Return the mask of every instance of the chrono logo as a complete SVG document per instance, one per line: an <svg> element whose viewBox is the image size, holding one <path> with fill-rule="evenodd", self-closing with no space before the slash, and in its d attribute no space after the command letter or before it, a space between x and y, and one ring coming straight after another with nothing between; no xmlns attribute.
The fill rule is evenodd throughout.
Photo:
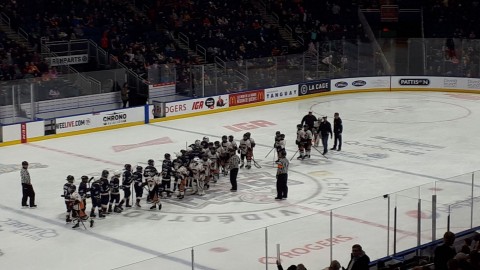
<svg viewBox="0 0 480 270"><path fill-rule="evenodd" d="M352 85L356 87L359 87L364 86L368 83L366 81L362 80L357 80L353 82L352 81Z"/></svg>
<svg viewBox="0 0 480 270"><path fill-rule="evenodd" d="M348 83L344 81L339 81L341 82L337 82L335 85L335 87L339 88L343 88L348 86Z"/></svg>

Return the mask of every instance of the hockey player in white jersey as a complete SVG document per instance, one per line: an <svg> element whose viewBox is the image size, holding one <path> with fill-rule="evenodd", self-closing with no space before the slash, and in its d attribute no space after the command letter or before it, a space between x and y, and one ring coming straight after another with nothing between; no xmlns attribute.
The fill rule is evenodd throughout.
<svg viewBox="0 0 480 270"><path fill-rule="evenodd" d="M310 158L311 149L312 145L313 135L311 130L310 130L308 125L304 125L304 138L303 136L304 147L306 152L304 156L303 155L303 159L308 158Z"/></svg>
<svg viewBox="0 0 480 270"><path fill-rule="evenodd" d="M204 169L205 173L204 186L205 187L204 190L208 190L209 188L209 184L212 178L212 163L213 163L208 157L208 155L203 155L202 158L202 162Z"/></svg>
<svg viewBox="0 0 480 270"><path fill-rule="evenodd" d="M248 132L243 135L243 137L239 143L239 150L241 162L240 168L243 168L245 164L244 165L244 161L246 158L247 162L246 168L249 169L251 168L251 163L253 156L253 149L255 146L255 142L252 137L251 139L251 134Z"/></svg>
<svg viewBox="0 0 480 270"><path fill-rule="evenodd" d="M305 148L305 132L302 128L302 125L300 124L298 125L297 126L297 134L296 143L298 147L299 155L300 156L296 159L301 159L303 160L305 153L304 154Z"/></svg>
<svg viewBox="0 0 480 270"><path fill-rule="evenodd" d="M187 180L189 173L187 169L184 165L182 161L180 159L176 159L173 163L175 171L175 178L178 184L178 187L179 193L177 197L179 199L183 199L185 195L185 191Z"/></svg>
<svg viewBox="0 0 480 270"><path fill-rule="evenodd" d="M220 168L219 159L220 161L219 155L215 148L212 147L208 153L207 154L208 158L211 162L211 169L212 179L215 184L218 181L219 177L219 166Z"/></svg>
<svg viewBox="0 0 480 270"><path fill-rule="evenodd" d="M189 166L192 173L192 179L193 177L192 186L193 190L192 195L203 192L204 178L204 173L203 164L201 164L201 162L200 158L196 157L195 157ZM200 179L202 181L202 185L201 189L202 189L200 192Z"/></svg>

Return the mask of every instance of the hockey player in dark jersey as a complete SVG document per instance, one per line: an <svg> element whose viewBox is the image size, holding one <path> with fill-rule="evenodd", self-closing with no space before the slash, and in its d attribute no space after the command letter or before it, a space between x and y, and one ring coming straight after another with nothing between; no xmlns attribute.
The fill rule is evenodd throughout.
<svg viewBox="0 0 480 270"><path fill-rule="evenodd" d="M145 177L156 175L158 174L158 172L154 165L155 165L153 159L149 159L148 161L148 165L145 167L143 175Z"/></svg>
<svg viewBox="0 0 480 270"><path fill-rule="evenodd" d="M103 214L108 214L107 209L109 201L110 195L110 185L108 179L109 173L107 170L103 170L102 173L102 175L100 179L101 185L101 210Z"/></svg>
<svg viewBox="0 0 480 270"><path fill-rule="evenodd" d="M143 195L143 190L144 184L143 179L143 175L142 173L143 169L141 166L137 166L136 169L136 170L133 174L132 178L134 183L134 187L136 200L135 206L137 207L141 207L140 202L141 199Z"/></svg>
<svg viewBox="0 0 480 270"><path fill-rule="evenodd" d="M90 189L88 186L89 180L88 176L85 176L85 175L81 177L81 182L79 185L78 191L79 195L81 198L82 199L84 208L82 209L84 212L87 206L86 199L91 197L89 193Z"/></svg>
<svg viewBox="0 0 480 270"><path fill-rule="evenodd" d="M171 196L173 192L170 190L171 186L171 179L173 175L173 164L171 160L171 156L168 152L164 155L164 159L162 163L162 173L161 171L162 180L160 190L160 194L163 199L163 193L166 193L167 197L171 197Z"/></svg>
<svg viewBox="0 0 480 270"><path fill-rule="evenodd" d="M71 216L72 209L73 207L74 201L71 197L72 193L76 191L76 187L74 184L74 178L72 175L68 175L66 179L67 183L64 184L63 189L63 196L65 200L66 210L66 221L67 223L72 221Z"/></svg>
<svg viewBox="0 0 480 270"><path fill-rule="evenodd" d="M120 202L119 206L120 210L124 210L123 209L122 207L124 203L126 203L125 207L129 208L131 207L130 202L131 190L131 186L133 181L131 164L125 164L124 167L124 171L122 175L122 185L121 187L124 193L124 196Z"/></svg>
<svg viewBox="0 0 480 270"><path fill-rule="evenodd" d="M102 182L100 179L93 182L90 188L90 192L92 201L92 206L91 211L89 216L93 218L96 217L95 213L95 209L98 208L99 216L100 218L104 218L105 216L103 211L102 210L101 198L102 186Z"/></svg>
<svg viewBox="0 0 480 270"><path fill-rule="evenodd" d="M121 213L121 208L119 208L120 200L120 181L121 171L117 170L112 177L109 183L110 185L110 200L108 209L108 213L112 213L112 208L115 213Z"/></svg>

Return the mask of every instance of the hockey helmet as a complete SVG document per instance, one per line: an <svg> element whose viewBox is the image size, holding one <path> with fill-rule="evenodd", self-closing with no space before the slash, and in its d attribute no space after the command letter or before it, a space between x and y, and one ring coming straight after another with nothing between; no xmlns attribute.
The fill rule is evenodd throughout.
<svg viewBox="0 0 480 270"><path fill-rule="evenodd" d="M142 172L143 171L143 167L141 166L137 166L136 169L137 172Z"/></svg>
<svg viewBox="0 0 480 270"><path fill-rule="evenodd" d="M208 143L209 142L209 138L206 136L204 136L203 139L203 141Z"/></svg>
<svg viewBox="0 0 480 270"><path fill-rule="evenodd" d="M191 152L193 149L191 147L187 147L186 150L187 152Z"/></svg>
<svg viewBox="0 0 480 270"><path fill-rule="evenodd" d="M74 181L74 176L70 175L68 175L66 179L69 183L73 183Z"/></svg>
<svg viewBox="0 0 480 270"><path fill-rule="evenodd" d="M251 134L252 133L248 132L244 134L248 137L246 138L249 138L251 137Z"/></svg>
<svg viewBox="0 0 480 270"><path fill-rule="evenodd" d="M276 131L275 135L277 136L281 134L281 132L280 131Z"/></svg>
<svg viewBox="0 0 480 270"><path fill-rule="evenodd" d="M195 144L196 146L200 146L201 142L200 140L195 140Z"/></svg>
<svg viewBox="0 0 480 270"><path fill-rule="evenodd" d="M169 153L166 153L164 156L165 159L170 160L171 156Z"/></svg>
<svg viewBox="0 0 480 270"><path fill-rule="evenodd" d="M219 147L220 146L220 142L219 141L215 141L214 144L215 146Z"/></svg>
<svg viewBox="0 0 480 270"><path fill-rule="evenodd" d="M84 175L81 177L81 181L85 183L86 182L88 182L88 178L89 180L88 176Z"/></svg>
<svg viewBox="0 0 480 270"><path fill-rule="evenodd" d="M297 126L297 129L301 129L302 127L301 123L300 125L299 123Z"/></svg>
<svg viewBox="0 0 480 270"><path fill-rule="evenodd" d="M130 171L131 169L131 164L125 164L124 166L125 170Z"/></svg>
<svg viewBox="0 0 480 270"><path fill-rule="evenodd" d="M113 175L116 177L120 176L122 173L120 170L116 170L116 172L115 170Z"/></svg>
<svg viewBox="0 0 480 270"><path fill-rule="evenodd" d="M149 159L148 161L148 165L150 166L154 166L154 160L153 159Z"/></svg>
<svg viewBox="0 0 480 270"><path fill-rule="evenodd" d="M245 138L248 139L248 134L246 132L243 136L244 140Z"/></svg>
<svg viewBox="0 0 480 270"><path fill-rule="evenodd" d="M26 161L23 161L22 164L22 166L27 166L30 164Z"/></svg>
<svg viewBox="0 0 480 270"><path fill-rule="evenodd" d="M109 173L108 170L103 170L102 173L102 177L108 177Z"/></svg>
<svg viewBox="0 0 480 270"><path fill-rule="evenodd" d="M222 136L222 141L227 141L227 138L229 138L225 135Z"/></svg>
<svg viewBox="0 0 480 270"><path fill-rule="evenodd" d="M285 138L285 134L280 134L280 138L283 139Z"/></svg>

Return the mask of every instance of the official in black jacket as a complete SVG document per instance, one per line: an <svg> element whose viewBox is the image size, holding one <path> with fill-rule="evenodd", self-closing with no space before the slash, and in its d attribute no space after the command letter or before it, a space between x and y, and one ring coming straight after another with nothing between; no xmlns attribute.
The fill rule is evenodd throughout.
<svg viewBox="0 0 480 270"><path fill-rule="evenodd" d="M312 130L314 126L315 121L317 121L317 118L314 116L312 111L308 111L310 112L302 118L301 124L303 127L305 123L307 126L308 124L309 130Z"/></svg>
<svg viewBox="0 0 480 270"><path fill-rule="evenodd" d="M337 111L334 115L334 125L333 129L334 137L334 146L329 150L336 150L341 151L342 143L342 138L343 126L341 118L340 119L339 114ZM338 144L338 150L337 147L337 142Z"/></svg>

